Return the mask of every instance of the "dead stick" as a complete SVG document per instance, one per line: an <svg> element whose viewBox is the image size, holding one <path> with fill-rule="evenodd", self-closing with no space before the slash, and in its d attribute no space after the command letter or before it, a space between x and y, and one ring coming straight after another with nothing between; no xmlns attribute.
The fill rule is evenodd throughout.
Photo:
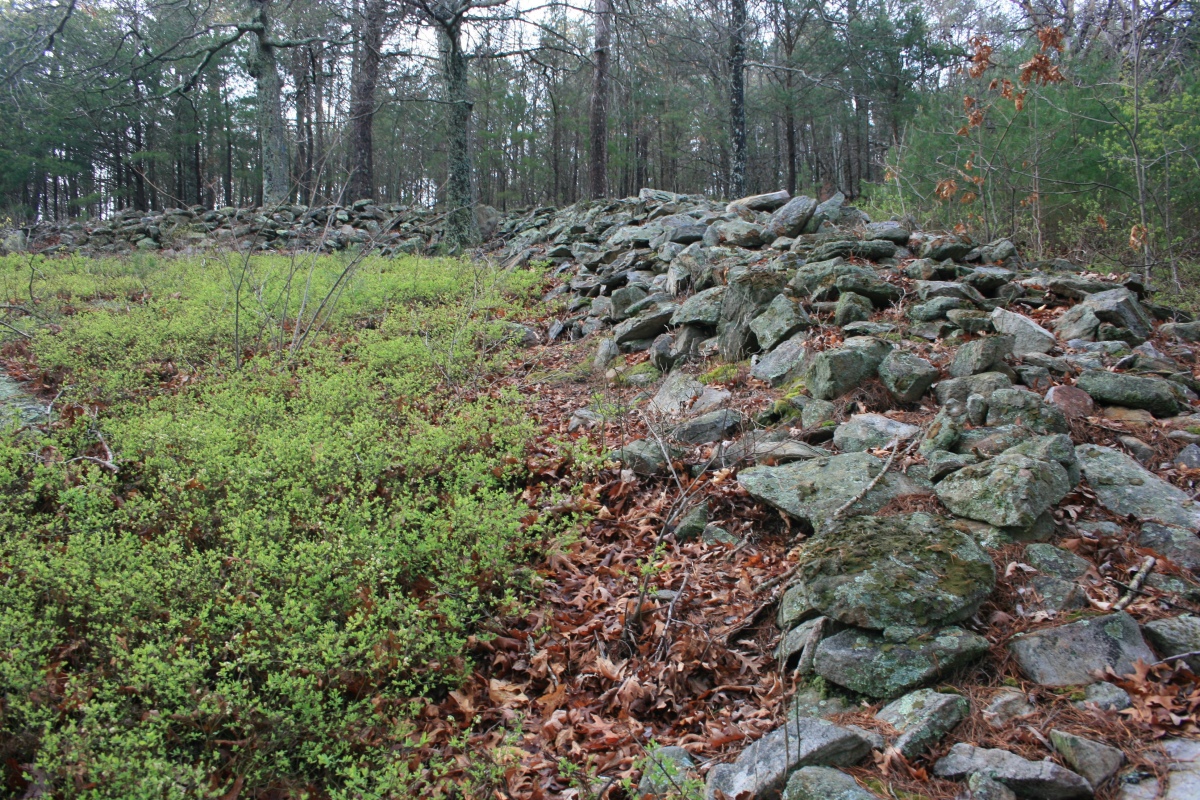
<svg viewBox="0 0 1200 800"><path fill-rule="evenodd" d="M1174 660L1185 659L1193 657L1200 656L1200 650L1196 650L1177 654L1168 657L1154 663L1150 666L1157 666Z"/></svg>
<svg viewBox="0 0 1200 800"><path fill-rule="evenodd" d="M1129 605L1149 573L1153 568L1156 562L1155 557L1147 556L1142 565L1131 581L1129 587L1129 591L1114 604L1111 609L1113 612L1122 610Z"/></svg>

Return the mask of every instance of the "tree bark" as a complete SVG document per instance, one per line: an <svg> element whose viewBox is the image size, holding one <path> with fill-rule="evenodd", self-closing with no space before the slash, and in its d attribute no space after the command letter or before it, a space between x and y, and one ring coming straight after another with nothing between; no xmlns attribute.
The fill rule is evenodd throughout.
<svg viewBox="0 0 1200 800"><path fill-rule="evenodd" d="M257 9L255 21L262 27L256 32L254 53L251 63L251 73L256 82L257 113L261 151L262 183L262 205L271 207L286 202L289 194L288 157L285 125L282 106L282 83L278 68L276 48L271 41L270 0L254 0Z"/></svg>
<svg viewBox="0 0 1200 800"><path fill-rule="evenodd" d="M360 30L360 53L353 66L351 115L350 170L347 189L347 200L374 199L375 195L373 152L373 116L375 112L376 90L380 66L386 8L386 0L366 0L363 5L363 17Z"/></svg>
<svg viewBox="0 0 1200 800"><path fill-rule="evenodd" d="M744 79L746 52L747 0L731 0L730 47L730 101L731 147L730 184L731 199L743 196L746 192L746 174L747 154Z"/></svg>
<svg viewBox="0 0 1200 800"><path fill-rule="evenodd" d="M448 177L446 194L447 210L445 229L445 243L452 248L468 247L478 242L479 234L474 214L471 180L472 172L470 153L470 122L473 105L469 97L468 74L468 61L461 44L461 17L439 22L439 43L442 69L447 91L446 99L449 106L447 140Z"/></svg>
<svg viewBox="0 0 1200 800"><path fill-rule="evenodd" d="M612 9L610 0L594 0L595 36L593 55L593 82L590 103L590 178L592 198L604 198L607 194L607 150L608 88Z"/></svg>

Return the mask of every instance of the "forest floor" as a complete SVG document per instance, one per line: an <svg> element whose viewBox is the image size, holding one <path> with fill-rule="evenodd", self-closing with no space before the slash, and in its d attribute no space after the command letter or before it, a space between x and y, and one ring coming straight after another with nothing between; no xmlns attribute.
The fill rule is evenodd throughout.
<svg viewBox="0 0 1200 800"><path fill-rule="evenodd" d="M449 260L254 257L210 259L8 259L1 263L8 306L4 369L49 408L47 418L11 425L0 444L0 692L0 755L10 796L61 786L92 796L621 798L632 796L649 751L680 744L704 767L726 760L779 724L798 692L827 693L822 681L779 674L774 613L805 532L744 493L730 469L689 472L714 456L706 445L682 455L665 476L649 478L622 471L604 455L632 439L662 436L663 422L638 405L644 389L614 385L592 369L593 341L532 344L523 333L548 327L553 309L540 299L556 282L539 268L510 272ZM1048 755L1047 730L1070 730L1120 747L1136 770L1161 770L1151 754L1159 737L1200 733L1200 692L1190 672L1164 664L1113 678L1135 701L1130 714L1103 716L1075 707L1079 693L1036 686L1020 676L1003 646L1013 634L1063 622L1028 610L1026 569L1012 545L993 552L999 585L976 618L992 656L936 684L981 706L998 686L1017 686L1035 701L1036 713L993 727L976 713L926 755L910 762L891 750L848 772L882 797L949 799L962 785L933 778L931 765L957 741L1004 748L1037 760ZM1133 569L1141 556L1125 539L1073 535L1079 519L1129 524L1100 508L1084 484L1059 505L1060 547ZM750 418L781 397L741 365L707 373ZM866 386L839 401L839 412L899 411L908 422L928 421L936 407L895 408L887 394ZM673 532L683 513L700 500L733 541L678 541ZM882 704L853 698L834 721L892 733L872 715ZM1075 440L1111 444L1122 430L1100 421L1082 423ZM1154 593L1136 597L1126 610L1143 622L1165 614ZM1115 603L1124 589L1102 579L1088 588L1092 603ZM595 427L571 425L574 412L587 406L603 413ZM1200 473L1179 470L1167 477L1193 493ZM1170 456L1179 445L1162 437L1150 442ZM703 796L700 783L681 784L681 796ZM904 511L941 509L933 496Z"/></svg>

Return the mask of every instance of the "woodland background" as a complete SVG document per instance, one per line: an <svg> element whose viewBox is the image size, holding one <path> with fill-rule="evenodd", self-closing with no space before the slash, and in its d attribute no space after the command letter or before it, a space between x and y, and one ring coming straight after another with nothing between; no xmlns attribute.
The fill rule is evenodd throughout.
<svg viewBox="0 0 1200 800"><path fill-rule="evenodd" d="M104 216L120 209L350 203L359 199L442 206L470 240L469 206L477 202L503 209L635 194L641 186L726 197L781 188L825 197L839 191L875 215L909 216L922 225L963 226L981 238L1016 237L1032 256L1068 255L1097 261L1096 269L1142 268L1176 275L1200 246L1200 91L1195 4L1186 0L1104 0L989 3L972 0L595 0L591 3L529 0L127 0L86 4L78 0L5 0L0 38L0 213L17 222Z"/></svg>

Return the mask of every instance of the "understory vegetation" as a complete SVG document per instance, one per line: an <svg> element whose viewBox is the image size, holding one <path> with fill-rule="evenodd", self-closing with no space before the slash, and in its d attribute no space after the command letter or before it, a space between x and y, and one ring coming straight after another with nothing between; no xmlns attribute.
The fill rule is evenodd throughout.
<svg viewBox="0 0 1200 800"><path fill-rule="evenodd" d="M8 788L78 797L235 797L244 786L263 796L381 797L403 794L408 784L412 699L453 686L469 669L463 647L489 614L516 609L535 578L524 565L557 534L516 498L524 484L526 449L535 431L518 396L492 388L488 379L512 356L514 315L542 280L537 269L505 273L457 260L258 257L231 256L205 259L49 260L11 257L0 262L7 302L29 308L27 337L10 341L5 352L8 371L39 386L50 407L44 419L9 425L0 438L0 759L7 764Z"/></svg>

